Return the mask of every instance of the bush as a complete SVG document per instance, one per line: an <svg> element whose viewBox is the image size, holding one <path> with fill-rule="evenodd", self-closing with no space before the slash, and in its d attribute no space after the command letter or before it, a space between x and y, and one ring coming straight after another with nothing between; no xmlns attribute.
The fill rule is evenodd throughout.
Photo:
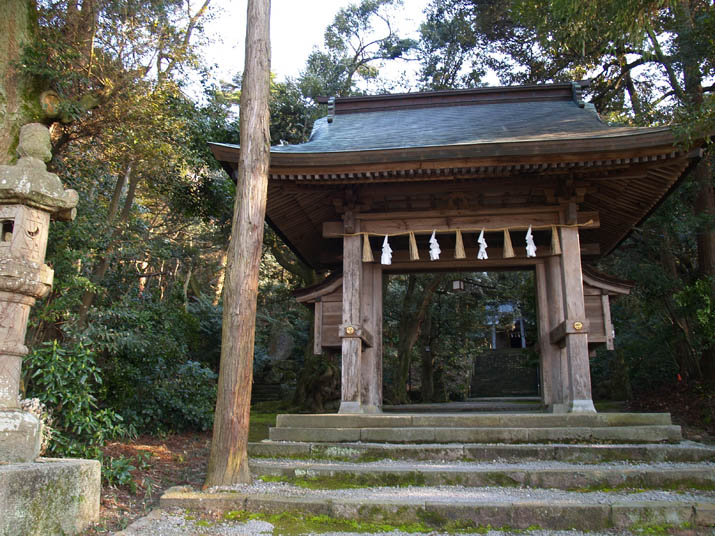
<svg viewBox="0 0 715 536"><path fill-rule="evenodd" d="M25 368L25 383L27 396L38 398L52 415L54 427L48 452L56 456L100 458L100 448L108 440L135 434L133 427L124 425L121 416L111 409L98 407L97 396L102 387L102 379L95 354L80 342L64 347L55 340L38 346L27 357Z"/></svg>

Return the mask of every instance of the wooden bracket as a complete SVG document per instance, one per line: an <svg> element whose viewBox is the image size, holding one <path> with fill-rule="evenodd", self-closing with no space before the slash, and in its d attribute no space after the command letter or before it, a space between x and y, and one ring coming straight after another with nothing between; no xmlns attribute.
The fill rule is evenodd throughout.
<svg viewBox="0 0 715 536"><path fill-rule="evenodd" d="M550 342L553 344L560 344L563 342L567 335L584 334L588 334L589 321L585 319L566 319L553 329L550 332Z"/></svg>
<svg viewBox="0 0 715 536"><path fill-rule="evenodd" d="M372 334L367 329L360 325L356 324L340 324L340 338L359 338L368 347L373 347L374 340Z"/></svg>

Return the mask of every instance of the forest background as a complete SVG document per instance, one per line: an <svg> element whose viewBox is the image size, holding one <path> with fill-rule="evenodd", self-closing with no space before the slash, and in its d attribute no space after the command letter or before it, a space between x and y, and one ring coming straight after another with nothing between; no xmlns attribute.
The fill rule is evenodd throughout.
<svg viewBox="0 0 715 536"><path fill-rule="evenodd" d="M213 0L1 0L0 27L0 163L13 162L19 125L38 120L51 127L54 155L49 168L81 195L76 221L52 224L47 259L56 272L53 293L34 307L27 342L32 351L24 364L23 396L40 398L53 432L47 447L50 455L97 457L106 440L136 434L209 429L212 424L221 335L221 297L235 186L211 156L207 142L239 143L237 105L240 94L240 72L228 83L214 81L200 53ZM675 124L680 144L688 145L703 132L713 132L713 83L715 52L715 11L708 0L642 0L583 2L576 0L431 0L416 40L400 36L394 23L400 15L400 0L363 0L339 11L298 77L271 84L271 143L307 141L314 119L326 114L313 97L476 87L495 77L504 85L593 79L586 96L608 123L639 126ZM637 283L632 293L614 303L617 351L599 353L591 362L595 397L624 400L677 387L696 396L704 425L713 425L712 393L715 380L715 209L712 156L707 145L703 160L664 202L599 268ZM473 357L489 347L489 312L502 303L513 304L514 313L501 319L503 330L524 315L528 338L534 341L533 280L527 272L392 276L385 283L385 398L387 402L460 400L466 396ZM293 299L292 291L326 277L304 266L268 227L261 270L254 369L256 384L283 385L280 396L296 409L331 409L339 396L339 357L333 354L312 355L311 312ZM390 67L407 60L418 66L419 76L409 80ZM453 279L465 280L465 292L452 292Z"/></svg>

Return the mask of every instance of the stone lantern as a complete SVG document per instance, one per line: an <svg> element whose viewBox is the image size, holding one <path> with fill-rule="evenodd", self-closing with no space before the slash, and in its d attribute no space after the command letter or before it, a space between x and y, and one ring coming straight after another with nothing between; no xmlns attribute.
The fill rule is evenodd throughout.
<svg viewBox="0 0 715 536"><path fill-rule="evenodd" d="M13 166L0 166L0 430L0 462L19 462L32 461L39 455L40 441L40 424L35 416L20 409L18 401L22 359L29 352L24 343L29 313L36 300L47 295L51 288L54 271L44 263L50 219L71 221L76 213L77 191L65 190L58 176L47 171L46 164L51 158L50 133L45 126L35 123L22 126L17 152L20 160Z"/></svg>

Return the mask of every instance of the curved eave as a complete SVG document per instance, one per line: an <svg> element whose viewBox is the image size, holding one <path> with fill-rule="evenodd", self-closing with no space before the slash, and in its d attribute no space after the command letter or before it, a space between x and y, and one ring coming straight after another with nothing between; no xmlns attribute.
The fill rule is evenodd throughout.
<svg viewBox="0 0 715 536"><path fill-rule="evenodd" d="M351 168L359 166L366 171L384 169L388 165L391 169L414 168L416 163L452 161L486 162L490 164L510 164L517 158L520 163L547 160L555 155L563 162L584 160L584 157L595 158L602 154L608 154L609 158L633 155L633 150L639 150L645 155L672 151L677 140L668 127L647 132L591 137L574 137L553 139L538 139L469 144L331 152L293 152L271 151L270 174L298 173L305 174L319 174L333 172L340 172L342 168ZM238 165L240 147L233 145L210 143L211 148L216 158L224 164Z"/></svg>

